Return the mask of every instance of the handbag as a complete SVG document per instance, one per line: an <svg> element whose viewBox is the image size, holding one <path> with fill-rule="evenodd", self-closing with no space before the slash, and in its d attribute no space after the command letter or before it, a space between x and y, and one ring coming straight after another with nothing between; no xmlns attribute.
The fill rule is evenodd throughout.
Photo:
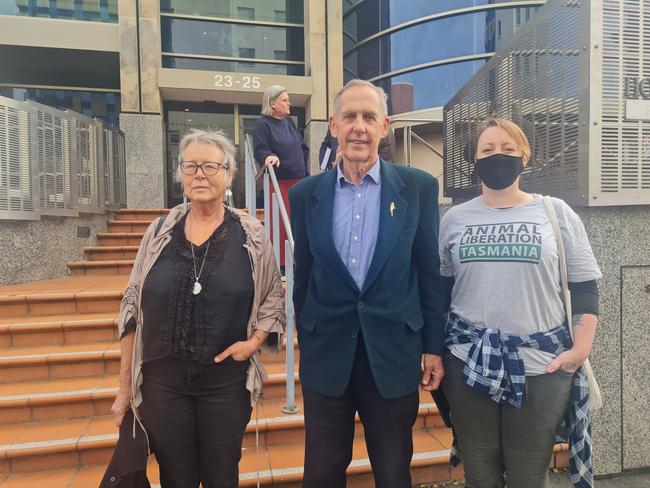
<svg viewBox="0 0 650 488"><path fill-rule="evenodd" d="M544 206L554 231L557 242L559 255L560 272L562 291L562 298L566 311L567 321L572 341L574 340L574 332L572 320L571 295L568 285L568 279L565 249L560 227L556 212L550 196L544 196L543 199ZM588 381L589 391L589 405L592 412L598 410L602 405L602 396L588 357L582 364Z"/></svg>
<svg viewBox="0 0 650 488"><path fill-rule="evenodd" d="M119 429L119 437L114 449L112 457L104 475L98 488L151 488L146 471L148 460L149 446L146 434L140 422L135 419L133 409L129 408L125 414Z"/></svg>

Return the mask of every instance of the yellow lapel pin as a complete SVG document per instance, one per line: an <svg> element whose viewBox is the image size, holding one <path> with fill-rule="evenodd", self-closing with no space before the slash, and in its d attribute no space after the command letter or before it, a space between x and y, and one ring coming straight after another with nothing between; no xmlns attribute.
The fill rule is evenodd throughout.
<svg viewBox="0 0 650 488"><path fill-rule="evenodd" d="M396 206L395 208L395 203L391 201L390 204L389 209L391 217L393 217L394 213Z"/></svg>

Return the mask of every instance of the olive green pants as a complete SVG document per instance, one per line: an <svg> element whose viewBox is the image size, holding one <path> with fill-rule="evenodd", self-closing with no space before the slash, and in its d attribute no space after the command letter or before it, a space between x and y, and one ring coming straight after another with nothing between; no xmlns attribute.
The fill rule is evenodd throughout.
<svg viewBox="0 0 650 488"><path fill-rule="evenodd" d="M526 391L522 407L518 409L509 404L498 405L488 396L466 385L462 375L464 362L448 354L444 362L446 372L442 385L450 407L451 416L465 470L466 488L546 488L549 466L555 441L555 432L564 415L569 402L573 374L561 371L551 374L526 377Z"/></svg>

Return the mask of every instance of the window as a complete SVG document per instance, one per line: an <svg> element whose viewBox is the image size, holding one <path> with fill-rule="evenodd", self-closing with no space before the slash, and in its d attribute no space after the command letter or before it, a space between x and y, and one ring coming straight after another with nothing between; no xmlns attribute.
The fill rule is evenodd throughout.
<svg viewBox="0 0 650 488"><path fill-rule="evenodd" d="M304 27L281 24L302 22L302 0L275 0L267 6L267 0L258 3L246 0L160 0L161 10L164 14L160 18L162 62L163 67L183 69L203 69L218 71L302 75L304 71ZM196 16L217 17L217 10L221 14L219 19L196 18ZM273 21L272 25L263 25L262 20ZM183 59L183 55L191 55L192 59ZM228 20L236 17L242 21ZM192 17L181 17L181 13Z"/></svg>
<svg viewBox="0 0 650 488"><path fill-rule="evenodd" d="M160 2L160 12L168 14L183 14L210 17L247 20L285 22L302 24L304 20L304 0L155 0ZM14 4L17 0L0 0L0 8L4 2L14 1ZM28 0L18 0L26 3ZM108 0L113 3L118 0ZM132 2L135 0L126 0Z"/></svg>
<svg viewBox="0 0 650 488"><path fill-rule="evenodd" d="M239 47L239 57L244 58L255 58L255 54L256 52L254 48Z"/></svg>
<svg viewBox="0 0 650 488"><path fill-rule="evenodd" d="M162 52L170 53L231 57L244 57L240 49L247 48L254 50L249 52L254 55L245 57L257 57L261 59L274 59L274 50L287 51L287 60L304 62L304 35L302 27L274 27L236 24L225 22L183 19L179 18L161 17L161 30Z"/></svg>
<svg viewBox="0 0 650 488"><path fill-rule="evenodd" d="M254 8L246 7L237 7L238 18L245 20L255 20L255 10Z"/></svg>
<svg viewBox="0 0 650 488"><path fill-rule="evenodd" d="M255 58L255 52L256 52L254 48L245 48L240 47L239 50L239 57L244 58ZM253 62L242 62L244 61L238 63L242 66L244 66L252 67L256 64Z"/></svg>
<svg viewBox="0 0 650 488"><path fill-rule="evenodd" d="M55 18L59 18L92 21L111 22L117 22L117 0L0 0L0 15L22 15L34 17Z"/></svg>
<svg viewBox="0 0 650 488"><path fill-rule="evenodd" d="M225 61L208 59L184 58L165 55L162 60L162 67L166 68L189 69L193 70L212 71L237 72L278 75L304 76L304 64L291 65L251 62Z"/></svg>
<svg viewBox="0 0 650 488"><path fill-rule="evenodd" d="M75 112L91 117L96 117L113 126L118 126L120 110L120 93L106 92L91 92L51 89L42 89L2 87L0 91L0 95L20 101L31 100L61 110L69 109Z"/></svg>

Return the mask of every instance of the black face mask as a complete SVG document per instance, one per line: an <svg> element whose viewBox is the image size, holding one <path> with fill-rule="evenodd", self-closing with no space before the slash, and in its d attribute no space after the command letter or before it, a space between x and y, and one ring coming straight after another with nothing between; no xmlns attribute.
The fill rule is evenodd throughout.
<svg viewBox="0 0 650 488"><path fill-rule="evenodd" d="M475 172L487 187L494 190L501 190L506 188L513 184L517 177L521 174L524 169L522 157L510 156L500 153L496 153L484 158L476 160L474 168Z"/></svg>

